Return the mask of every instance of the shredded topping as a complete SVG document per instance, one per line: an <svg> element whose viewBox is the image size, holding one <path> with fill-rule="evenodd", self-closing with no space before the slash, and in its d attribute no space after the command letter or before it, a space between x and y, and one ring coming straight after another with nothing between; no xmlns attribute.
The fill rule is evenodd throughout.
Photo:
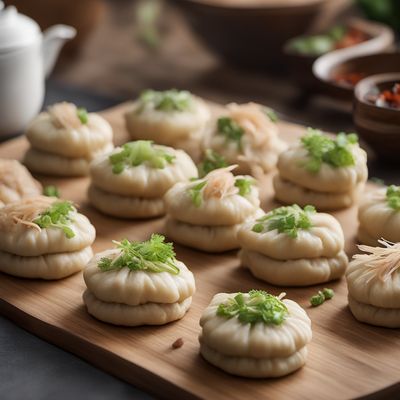
<svg viewBox="0 0 400 400"><path fill-rule="evenodd" d="M11 203L7 205L0 210L0 225L2 229L6 229L10 226L20 224L36 229L40 231L41 229L36 223L32 222L34 220L52 204L56 200L53 198L41 196L29 198L24 199L19 202Z"/></svg>
<svg viewBox="0 0 400 400"><path fill-rule="evenodd" d="M201 180L196 180L192 186L188 190L194 204L198 208L201 204L203 199L206 200L214 197L215 198L221 199L225 197L238 194L241 196L247 196L251 191L251 187L254 183L254 179L236 177L230 172L238 166L236 165L226 167L213 170Z"/></svg>
<svg viewBox="0 0 400 400"><path fill-rule="evenodd" d="M369 254L355 254L351 263L354 266L359 266L363 265L368 269L367 272L368 278L366 282L367 283L374 279L378 279L384 282L390 278L400 267L400 243L393 243L381 238L378 242L384 247L375 247L364 245L358 245L359 250Z"/></svg>
<svg viewBox="0 0 400 400"><path fill-rule="evenodd" d="M227 167L211 171L206 177L206 184L203 191L203 198L208 199L212 197L221 198L238 193L238 189L235 185L235 178L231 171L236 168L236 165Z"/></svg>
<svg viewBox="0 0 400 400"><path fill-rule="evenodd" d="M271 137L269 133L271 129L275 132L274 124L268 116L258 104L254 103L250 103L239 105L235 103L232 103L227 106L230 118L242 128L247 138L255 148L264 146L269 144Z"/></svg>
<svg viewBox="0 0 400 400"><path fill-rule="evenodd" d="M58 128L77 129L88 122L88 116L86 110L80 108L78 109L74 104L66 102L61 102L48 107L48 112L52 119L54 125Z"/></svg>
<svg viewBox="0 0 400 400"><path fill-rule="evenodd" d="M35 180L31 176L27 169L16 160L0 159L0 200L5 203L8 203L12 201L19 200L20 197L33 196L40 194L40 184Z"/></svg>

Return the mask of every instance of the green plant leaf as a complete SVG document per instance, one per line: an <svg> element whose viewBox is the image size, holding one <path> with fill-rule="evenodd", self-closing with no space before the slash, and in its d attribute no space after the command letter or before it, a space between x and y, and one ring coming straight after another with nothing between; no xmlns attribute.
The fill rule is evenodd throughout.
<svg viewBox="0 0 400 400"><path fill-rule="evenodd" d="M277 208L269 212L264 216L256 220L257 223L253 226L252 231L257 233L261 233L267 231L271 231L276 229L279 233L284 233L293 238L297 238L299 230L309 230L312 226L310 216L316 212L315 208L312 206L307 206L303 209L296 204L294 205Z"/></svg>
<svg viewBox="0 0 400 400"><path fill-rule="evenodd" d="M72 221L69 214L77 210L75 208L70 201L58 201L53 203L50 207L45 210L36 217L32 222L38 225L41 229L51 228L55 228L63 230L65 236L69 239L75 236L74 232L70 226Z"/></svg>
<svg viewBox="0 0 400 400"><path fill-rule="evenodd" d="M387 188L386 195L387 202L389 206L390 207L395 210L398 211L400 210L400 187L398 186L392 185Z"/></svg>
<svg viewBox="0 0 400 400"><path fill-rule="evenodd" d="M84 108L78 108L77 111L77 115L80 120L82 124L87 124L89 120L88 115L88 113L86 109Z"/></svg>
<svg viewBox="0 0 400 400"><path fill-rule="evenodd" d="M278 325L282 324L288 315L289 313L287 307L279 298L261 290L252 290L247 293L239 293L233 298L228 299L226 302L219 304L217 311L217 315L226 318L237 318L242 324L251 324L260 323Z"/></svg>
<svg viewBox="0 0 400 400"><path fill-rule="evenodd" d="M134 167L146 163L153 168L163 169L166 165L174 162L175 156L168 153L161 148L155 146L152 141L139 140L137 141L129 142L123 145L120 151L109 156L109 160L114 174L119 174L123 172L125 168Z"/></svg>
<svg viewBox="0 0 400 400"><path fill-rule="evenodd" d="M139 100L139 104L138 112L140 113L145 107L150 106L157 110L165 112L171 112L176 111L181 112L190 109L193 99L191 93L187 91L181 91L174 89L163 91L147 90L141 93Z"/></svg>
<svg viewBox="0 0 400 400"><path fill-rule="evenodd" d="M321 131L309 128L307 134L301 138L301 142L308 153L309 159L304 165L304 166L309 172L318 173L323 163L330 165L335 168L345 167L354 165L355 161L351 146L359 142L356 134L346 134L342 132L337 135L336 138L330 138L329 136L323 135Z"/></svg>
<svg viewBox="0 0 400 400"><path fill-rule="evenodd" d="M175 275L179 274L180 270L177 265L175 254L172 243L165 243L165 236L157 234L152 234L149 240L141 242L130 241L125 239L120 242L114 242L121 251L120 255L114 259L104 257L99 260L98 267L104 271L124 268L128 268L133 271L144 270L155 273L166 272Z"/></svg>

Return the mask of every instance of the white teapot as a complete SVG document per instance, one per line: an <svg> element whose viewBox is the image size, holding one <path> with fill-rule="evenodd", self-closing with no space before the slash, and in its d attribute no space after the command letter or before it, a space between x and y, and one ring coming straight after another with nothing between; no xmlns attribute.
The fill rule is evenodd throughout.
<svg viewBox="0 0 400 400"><path fill-rule="evenodd" d="M38 25L35 21L24 15L18 13L15 7L11 6L4 8L4 4L0 0L0 135L3 136L12 134L24 129L40 110L43 103L45 88L45 79L52 70L62 46L66 40L73 38L76 34L76 29L65 25L56 25L51 27L42 34Z"/></svg>

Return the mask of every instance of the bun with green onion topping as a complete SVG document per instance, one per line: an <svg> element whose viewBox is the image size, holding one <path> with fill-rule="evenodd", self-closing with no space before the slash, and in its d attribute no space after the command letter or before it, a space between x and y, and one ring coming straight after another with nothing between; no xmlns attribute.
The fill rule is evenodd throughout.
<svg viewBox="0 0 400 400"><path fill-rule="evenodd" d="M202 328L199 338L201 354L208 362L229 373L244 377L259 378L278 377L286 375L302 367L305 363L307 355L307 345L312 339L311 322L306 313L296 302L277 297L260 290L252 290L247 293L220 293L214 296L210 304L204 311L199 322Z"/></svg>

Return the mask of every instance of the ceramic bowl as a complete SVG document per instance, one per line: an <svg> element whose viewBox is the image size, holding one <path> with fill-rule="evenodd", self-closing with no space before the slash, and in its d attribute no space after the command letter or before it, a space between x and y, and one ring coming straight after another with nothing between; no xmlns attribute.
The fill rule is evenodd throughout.
<svg viewBox="0 0 400 400"><path fill-rule="evenodd" d="M361 19L353 18L347 21L344 25L350 28L354 28L362 32L367 35L369 39L361 43L348 48L335 50L328 53L330 61L340 59L343 52L348 53L347 49L351 49L352 54L359 54L358 49L361 45L366 53L372 48L380 51L384 51L393 44L394 38L390 30L383 26L379 26L375 23ZM292 39L287 42L284 47L284 52L288 61L289 71L291 78L297 85L307 89L324 90L325 81L321 82L313 73L313 66L317 59L326 56L303 55L291 49L291 45ZM318 72L318 74L325 77L326 69L326 62L323 66L323 73ZM352 97L352 87L350 92L350 100ZM337 67L340 69L340 65Z"/></svg>
<svg viewBox="0 0 400 400"><path fill-rule="evenodd" d="M245 1L239 2L231 2L220 0L174 0L184 13L192 29L211 50L231 64L238 66L262 69L282 69L283 51L283 44L291 38L307 31L324 8L328 0L272 0L264 2L249 1L244 5Z"/></svg>
<svg viewBox="0 0 400 400"><path fill-rule="evenodd" d="M372 39L358 45L351 47L331 52L318 58L313 65L313 74L318 80L322 91L328 95L336 98L351 102L353 98L354 87L340 84L335 82L334 78L338 73L349 72L353 72L362 73L367 76L379 73L398 71L395 65L391 64L398 56L375 54L387 51L393 47L394 41L394 34L392 30L386 26L378 23L364 22L366 28L367 26Z"/></svg>
<svg viewBox="0 0 400 400"><path fill-rule="evenodd" d="M357 132L364 141L368 144L378 157L379 159L384 161L399 162L400 156L400 110L377 106L369 99L375 94L387 89L391 89L395 83L400 83L400 73L385 73L371 76L362 80L356 85L354 93L354 110L353 117Z"/></svg>

